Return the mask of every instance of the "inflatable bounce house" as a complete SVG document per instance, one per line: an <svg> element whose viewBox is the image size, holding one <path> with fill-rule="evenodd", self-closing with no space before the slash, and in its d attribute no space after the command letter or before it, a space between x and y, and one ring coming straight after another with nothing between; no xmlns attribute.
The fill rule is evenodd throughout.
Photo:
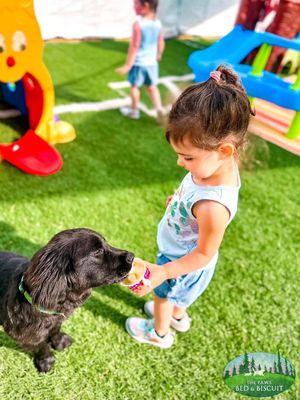
<svg viewBox="0 0 300 400"><path fill-rule="evenodd" d="M40 30L34 11L33 0L0 0L0 101L5 103L10 107L17 109L20 113L28 118L28 130L20 139L12 143L0 144L0 158L5 160L25 172L36 175L50 175L60 170L62 166L62 160L60 155L53 145L57 143L65 143L71 141L75 138L74 128L66 122L57 120L53 114L54 102L54 87L49 73L43 61L43 43Z"/></svg>
<svg viewBox="0 0 300 400"><path fill-rule="evenodd" d="M254 120L255 124L253 132L295 153L300 155L300 64L295 69L295 74L292 80L284 78L280 73L282 69L282 61L287 50L292 50L298 57L300 50L300 2L293 2L282 0L278 3L277 12L267 32L255 28L260 10L255 10L254 5L261 7L266 1L242 0L240 9L237 24L231 32L207 49L195 51L190 57L188 63L195 75L196 82L208 79L210 71L214 70L220 63L226 63L232 66L239 74L249 97L254 101L257 116Z"/></svg>

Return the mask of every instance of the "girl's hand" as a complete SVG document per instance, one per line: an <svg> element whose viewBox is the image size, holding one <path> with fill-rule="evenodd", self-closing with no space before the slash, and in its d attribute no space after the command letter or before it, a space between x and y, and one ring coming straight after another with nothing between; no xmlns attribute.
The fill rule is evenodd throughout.
<svg viewBox="0 0 300 400"><path fill-rule="evenodd" d="M147 262L147 266L150 271L150 278L151 286L147 286L145 285L141 286L135 290L134 291L135 294L141 297L151 292L154 288L158 286L162 283L167 279L167 274L165 268L161 266L159 266L155 264L151 264Z"/></svg>
<svg viewBox="0 0 300 400"><path fill-rule="evenodd" d="M172 200L173 196L173 195L169 196L168 196L166 200L166 208Z"/></svg>
<svg viewBox="0 0 300 400"><path fill-rule="evenodd" d="M127 74L129 72L130 68L128 65L123 65L125 66L122 66L118 68L115 70L118 74L123 75Z"/></svg>

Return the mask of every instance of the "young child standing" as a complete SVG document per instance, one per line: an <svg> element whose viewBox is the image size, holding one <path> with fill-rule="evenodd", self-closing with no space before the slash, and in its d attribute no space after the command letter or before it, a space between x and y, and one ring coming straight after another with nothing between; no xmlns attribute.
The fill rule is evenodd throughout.
<svg viewBox="0 0 300 400"><path fill-rule="evenodd" d="M147 343L163 348L169 348L175 342L170 327L180 332L189 331L191 321L186 309L205 291L213 276L218 257L218 251L226 228L233 219L237 210L240 181L237 163L238 150L243 146L250 117L253 113L245 91L233 71L223 66L219 66L216 71L211 72L210 77L207 81L187 88L176 101L171 110L166 135L167 139L178 156L177 164L188 171L175 194L167 200L167 208L164 216L159 224L157 238L159 250L157 264L148 264L151 274L152 289L147 286L140 287L135 293L142 297L154 289L154 301L148 301L144 308L147 315L154 319L128 318L126 322L126 329L133 338L142 343Z"/></svg>
<svg viewBox="0 0 300 400"><path fill-rule="evenodd" d="M156 110L158 119L162 119L162 109L160 93L157 84L159 73L158 62L160 60L164 50L164 39L162 33L162 29L160 21L156 17L156 11L158 4L158 0L134 0L134 8L137 15L137 19L133 26L133 33L128 51L126 64L116 70L119 74L124 74L128 73L128 80L131 85L131 107L122 107L120 110L123 115L134 119L138 119L140 115L138 108L138 104L140 99L140 87L145 85L149 95Z"/></svg>

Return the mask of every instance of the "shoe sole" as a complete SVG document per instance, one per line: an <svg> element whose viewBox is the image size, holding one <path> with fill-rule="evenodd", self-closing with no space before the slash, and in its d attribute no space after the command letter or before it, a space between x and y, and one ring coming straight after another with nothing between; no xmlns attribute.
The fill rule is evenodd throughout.
<svg viewBox="0 0 300 400"><path fill-rule="evenodd" d="M173 345L174 341L170 344L166 345L163 345L158 342L152 342L136 336L134 336L130 330L130 329L127 324L127 322L126 320L125 327L127 332L132 338L141 343L145 343L150 345L164 349L168 349L169 348Z"/></svg>
<svg viewBox="0 0 300 400"><path fill-rule="evenodd" d="M181 330L183 329L178 329L178 328L173 326L172 321L171 322L171 327L176 331L180 333L184 333L188 331L189 331L190 327L187 329ZM153 318L155 316L153 315L149 312L148 311L145 307L144 305L144 309L143 307L145 313L149 318ZM191 321L191 319L189 316L189 320Z"/></svg>

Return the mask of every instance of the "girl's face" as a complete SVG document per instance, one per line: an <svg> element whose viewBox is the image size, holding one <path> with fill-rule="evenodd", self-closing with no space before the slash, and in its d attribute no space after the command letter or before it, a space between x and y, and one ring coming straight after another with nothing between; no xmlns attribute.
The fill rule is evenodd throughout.
<svg viewBox="0 0 300 400"><path fill-rule="evenodd" d="M171 141L171 145L173 149L178 155L177 164L182 167L189 171L196 180L200 181L212 177L219 169L223 164L225 160L224 155L218 150L204 150L196 147L187 140L182 141L184 142L175 143Z"/></svg>
<svg viewBox="0 0 300 400"><path fill-rule="evenodd" d="M148 3L147 3L143 5L140 0L134 0L134 9L137 15L142 15L140 16L146 15L149 11L149 7Z"/></svg>

